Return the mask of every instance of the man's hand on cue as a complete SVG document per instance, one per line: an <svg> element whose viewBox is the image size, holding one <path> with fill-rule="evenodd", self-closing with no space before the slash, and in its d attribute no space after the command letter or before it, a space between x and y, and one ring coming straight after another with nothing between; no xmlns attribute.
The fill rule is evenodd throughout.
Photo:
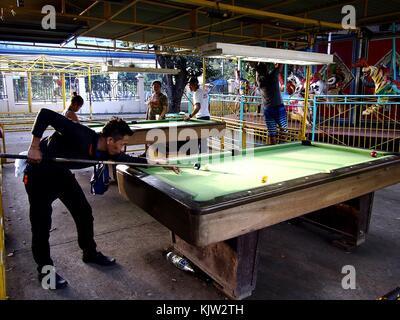
<svg viewBox="0 0 400 320"><path fill-rule="evenodd" d="M30 146L29 150L28 151L28 162L33 163L40 163L42 159L42 155L41 151L39 147Z"/></svg>
<svg viewBox="0 0 400 320"><path fill-rule="evenodd" d="M169 167L162 167L167 170L171 170L174 171L175 174L178 174L182 171L178 168L180 167L171 166Z"/></svg>

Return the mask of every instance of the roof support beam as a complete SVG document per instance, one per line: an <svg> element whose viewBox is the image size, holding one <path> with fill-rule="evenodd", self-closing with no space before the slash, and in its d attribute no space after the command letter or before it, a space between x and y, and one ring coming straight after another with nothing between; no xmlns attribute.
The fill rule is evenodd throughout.
<svg viewBox="0 0 400 320"><path fill-rule="evenodd" d="M205 29L211 30L209 29L220 24L226 23L246 17L248 15L236 15L236 16L213 23L199 27L196 31L199 31ZM264 10L271 9L271 8L289 4L295 1L296 0L289 0L285 1L282 1L278 3L274 3L259 9L257 10ZM262 24L271 28L287 31L295 31L295 29L290 28L286 27L276 26L272 24L268 23L264 21ZM175 41L171 43L176 43L182 41L188 40L192 38L193 37L186 37L186 38ZM197 39L203 38L208 36L208 34L203 34L205 35L198 36ZM185 32L180 34L181 36L190 34L190 32ZM236 29L238 28L232 28L234 29L225 30L222 32L231 31ZM274 41L278 41L281 39L272 39L272 38L269 40ZM247 27L253 25L251 24L244 26ZM147 1L142 1L145 2L149 2ZM264 39L262 40L266 40L268 39ZM248 41L247 38L246 41ZM177 36L179 35L174 35Z"/></svg>
<svg viewBox="0 0 400 320"><path fill-rule="evenodd" d="M195 9L190 12L190 27L192 31L192 35L193 34L196 32L198 20L197 17L197 9Z"/></svg>
<svg viewBox="0 0 400 320"><path fill-rule="evenodd" d="M194 5L212 8L218 10L224 10L236 13L269 18L275 18L281 20L302 24L311 25L328 28L341 30L342 28L341 24L328 22L314 19L304 18L277 13L254 9L243 7L236 6L205 0L191 0L190 3ZM169 1L179 3L186 4L189 2L186 0L169 0Z"/></svg>
<svg viewBox="0 0 400 320"><path fill-rule="evenodd" d="M292 14L296 16L303 15L308 15L316 12L321 11L332 9L338 7L340 7L346 4L351 4L358 1L359 0L345 0L327 6L323 6L312 9L307 11L307 12L302 11L300 12L294 13ZM284 36L302 32L302 33L306 33L313 30L312 28L306 28L308 29L294 30L285 33L279 34L278 33L270 35L271 37L280 36ZM337 29L332 30L333 31Z"/></svg>
<svg viewBox="0 0 400 320"><path fill-rule="evenodd" d="M83 36L88 33L97 29L106 23L112 20L119 15L128 9L136 4L139 0L135 0L125 6L110 17L106 17L108 18L106 19L92 27L84 32L79 35L82 36ZM106 6L107 8L107 3Z"/></svg>
<svg viewBox="0 0 400 320"><path fill-rule="evenodd" d="M96 1L93 3L81 12L80 11L79 16L81 16L96 6L99 2L100 1Z"/></svg>
<svg viewBox="0 0 400 320"><path fill-rule="evenodd" d="M200 27L199 29L205 29L210 28L217 25L233 21L248 16L246 15L236 15L236 16L213 23L212 24ZM279 1L281 2L271 4L267 6L263 7L257 10L266 10L270 9L274 7L279 7L283 5L289 4L297 0L288 0L286 1ZM264 24L266 23L264 22L263 22Z"/></svg>
<svg viewBox="0 0 400 320"><path fill-rule="evenodd" d="M150 26L149 27L145 27L141 29L127 33L125 32L112 38L112 40L117 40L115 39L121 40L127 37L132 36L139 33L143 31L149 30L154 27ZM156 25L162 26L164 23L168 23L180 18L187 16L191 14L191 12L186 12L188 13L180 14L176 15L170 18L169 18L157 23L159 24Z"/></svg>
<svg viewBox="0 0 400 320"><path fill-rule="evenodd" d="M241 41L268 41L287 42L287 40L284 40L280 38L274 38L266 36L257 37L253 36L248 36L237 33L231 34L233 33L228 33L243 27L246 28L254 26L254 24L249 24L251 25L242 26L226 29L221 32L212 32L200 30L196 30L198 34L199 33L204 33L204 35L198 36L197 39L203 38L208 36L211 35L218 35L226 37L230 36L233 37L243 38L245 39ZM188 37L181 39L172 41L172 43L170 40L169 44L174 44L192 39L192 37ZM162 41L163 43L173 37L181 36L183 34L176 34L178 35L173 35L167 38L157 39L158 40ZM307 42L301 41L294 41L294 42L303 44Z"/></svg>

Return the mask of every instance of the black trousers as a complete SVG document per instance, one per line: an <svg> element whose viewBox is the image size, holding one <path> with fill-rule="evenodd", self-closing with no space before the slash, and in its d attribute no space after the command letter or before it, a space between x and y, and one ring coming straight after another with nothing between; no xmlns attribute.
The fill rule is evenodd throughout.
<svg viewBox="0 0 400 320"><path fill-rule="evenodd" d="M30 218L32 234L32 251L34 259L38 266L39 273L44 265L54 265L50 255L49 239L52 220L52 204L56 199L60 199L70 212L73 218L77 228L79 247L86 253L94 253L96 250L96 244L94 240L93 222L92 209L75 177L70 170L52 165L41 164L37 165L29 164L25 171L24 182L30 205Z"/></svg>

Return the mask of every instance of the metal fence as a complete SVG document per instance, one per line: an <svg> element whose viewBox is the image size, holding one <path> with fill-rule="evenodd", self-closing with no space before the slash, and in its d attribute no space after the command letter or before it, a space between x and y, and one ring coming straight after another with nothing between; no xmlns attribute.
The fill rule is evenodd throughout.
<svg viewBox="0 0 400 320"><path fill-rule="evenodd" d="M33 75L31 79L32 101L37 102L57 102L62 101L62 88L61 81L58 77L51 75ZM21 102L23 103L28 101L28 80L27 76L17 76L13 78L13 82L14 94L15 102ZM69 83L72 79L66 78L66 88L69 88ZM67 99L70 98L70 94L69 90L66 91Z"/></svg>
<svg viewBox="0 0 400 320"><path fill-rule="evenodd" d="M243 96L226 94L210 94L210 110L212 118L227 122L227 128L233 130L243 133L239 137L242 141L242 146L246 147L249 135L251 134L255 144L265 144L268 140L268 131L265 124L262 105L262 101L260 96ZM284 98L283 100L288 116L288 132L284 134L278 130L278 141L296 141L299 137L302 124L304 99L300 98Z"/></svg>
<svg viewBox="0 0 400 320"><path fill-rule="evenodd" d="M116 101L133 99L137 97L137 80L111 80L106 78L102 81L96 82L92 82L92 101ZM89 99L89 88L87 80L86 85L87 99Z"/></svg>
<svg viewBox="0 0 400 320"><path fill-rule="evenodd" d="M6 86L5 75L2 73L0 73L0 100L6 100L7 98L7 93Z"/></svg>
<svg viewBox="0 0 400 320"><path fill-rule="evenodd" d="M27 81L27 77L16 77L18 78L13 78L13 87L15 102L24 102L28 101L28 96Z"/></svg>
<svg viewBox="0 0 400 320"><path fill-rule="evenodd" d="M396 152L400 152L400 96L396 95L329 95L327 96L315 96L313 100L313 123L310 138L315 141L372 149Z"/></svg>
<svg viewBox="0 0 400 320"><path fill-rule="evenodd" d="M137 80L112 80L107 77L103 77L100 82L94 75L91 82L91 91L92 101L116 101L134 99L137 95ZM32 102L61 102L63 98L62 80L59 76L51 75L33 75L31 81ZM13 79L15 101L24 103L28 101L28 80L26 76L18 76ZM73 92L79 92L79 79L74 76L65 75L65 92L67 101L70 100ZM89 89L88 76L85 80L86 96L86 100L89 100ZM0 79L0 100L1 98L1 81Z"/></svg>
<svg viewBox="0 0 400 320"><path fill-rule="evenodd" d="M400 152L400 96L396 95L323 95L312 97L309 101L308 113L306 127L306 138L316 141L362 148L381 150L393 152ZM268 133L265 123L261 105L261 96L216 95L210 94L210 109L212 118L226 121L228 129L241 131L242 145L246 144L246 135L253 134L256 143L266 144ZM304 98L284 98L283 101L286 107L288 118L288 134L280 134L278 138L281 142L299 140L304 116Z"/></svg>

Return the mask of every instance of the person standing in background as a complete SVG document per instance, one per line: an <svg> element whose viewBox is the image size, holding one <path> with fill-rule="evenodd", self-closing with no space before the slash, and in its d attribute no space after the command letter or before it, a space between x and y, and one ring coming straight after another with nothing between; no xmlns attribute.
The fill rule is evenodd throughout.
<svg viewBox="0 0 400 320"><path fill-rule="evenodd" d="M286 134L288 130L287 117L286 110L282 99L280 87L279 75L283 65L278 64L274 64L272 70L268 67L272 64L258 63L254 65L256 72L256 79L262 98L263 111L265 119L266 125L268 129L269 144L277 144L277 127Z"/></svg>
<svg viewBox="0 0 400 320"><path fill-rule="evenodd" d="M75 92L73 92L73 96L71 100L70 106L63 112L63 115L69 119L77 123L79 123L80 122L78 117L76 114L80 109L83 106L84 100L82 97Z"/></svg>
<svg viewBox="0 0 400 320"><path fill-rule="evenodd" d="M161 90L161 83L159 80L155 80L154 82L153 80L152 87L153 93L148 102L148 107L146 116L146 120L157 120L157 115L160 120L165 118L165 115L168 111L168 100L167 96L162 93Z"/></svg>
<svg viewBox="0 0 400 320"><path fill-rule="evenodd" d="M194 109L191 114L185 117L185 121L196 116L197 119L204 120L210 120L210 116L209 103L208 94L199 87L199 83L197 77L191 77L188 83L190 90L193 94L193 105Z"/></svg>

